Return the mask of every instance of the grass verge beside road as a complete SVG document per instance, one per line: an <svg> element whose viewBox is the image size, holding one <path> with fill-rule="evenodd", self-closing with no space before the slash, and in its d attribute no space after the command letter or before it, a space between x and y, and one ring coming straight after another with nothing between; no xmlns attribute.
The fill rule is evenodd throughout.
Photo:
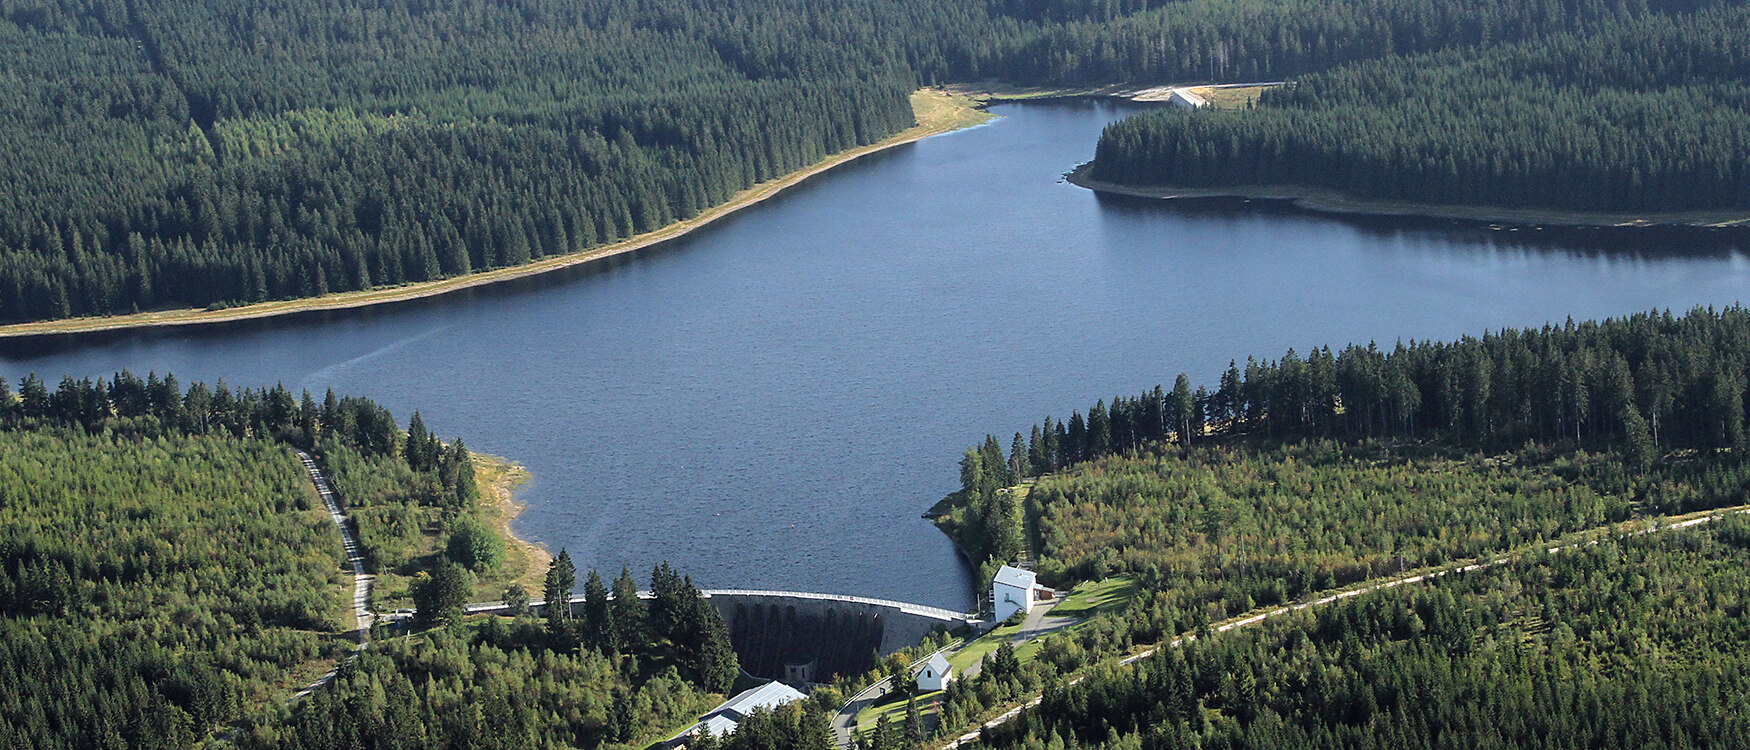
<svg viewBox="0 0 1750 750"><path fill-rule="evenodd" d="M1083 620L1065 630L1075 629L1100 613L1122 611L1139 591L1136 580L1128 577L1116 577L1097 582L1079 584L1050 611L1054 617L1079 617ZM1018 623L998 627L946 655L956 680L963 678L971 668L980 663L1003 643L1012 641L1022 631L1022 624ZM859 731L867 731L884 714L891 723L903 720L906 707L906 697L910 690L895 690L857 714L856 723ZM1016 656L1024 664L1036 657L1049 634L1015 645ZM935 711L934 703L943 696L943 691L927 691L915 695L921 713L927 718Z"/></svg>

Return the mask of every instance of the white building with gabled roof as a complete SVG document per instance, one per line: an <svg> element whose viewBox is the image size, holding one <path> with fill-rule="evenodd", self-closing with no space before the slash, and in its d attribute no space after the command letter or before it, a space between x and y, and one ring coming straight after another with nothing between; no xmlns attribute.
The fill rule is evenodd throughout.
<svg viewBox="0 0 1750 750"><path fill-rule="evenodd" d="M993 578L991 597L995 622L1001 622L1016 612L1030 613L1033 601L1033 591L1036 586L1036 576L1034 572L1004 564Z"/></svg>
<svg viewBox="0 0 1750 750"><path fill-rule="evenodd" d="M699 721L679 734L669 739L667 743L668 747L684 747L687 740L702 731L721 737L734 731L740 722L757 709L772 709L806 699L805 694L781 682L772 681L739 693L701 717Z"/></svg>
<svg viewBox="0 0 1750 750"><path fill-rule="evenodd" d="M944 690L953 678L953 668L941 653L936 653L929 658L918 672L916 676L916 685L918 690L926 692Z"/></svg>

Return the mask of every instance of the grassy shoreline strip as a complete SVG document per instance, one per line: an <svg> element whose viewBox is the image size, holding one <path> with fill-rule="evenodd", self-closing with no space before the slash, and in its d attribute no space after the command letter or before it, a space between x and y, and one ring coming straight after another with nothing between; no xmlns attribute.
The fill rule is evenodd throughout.
<svg viewBox="0 0 1750 750"><path fill-rule="evenodd" d="M864 156L931 136L980 124L991 118L972 97L942 89L922 89L912 95L912 104L918 124L876 143L837 153L811 166L742 190L726 203L705 210L695 217L616 243L509 267L432 281L326 295L322 297L272 301L215 310L189 308L102 317L81 318L0 325L0 341L5 339L232 322L311 312L352 309L432 297L470 288L543 274L650 247L683 235L766 199L813 176Z"/></svg>
<svg viewBox="0 0 1750 750"><path fill-rule="evenodd" d="M1300 209L1323 214L1416 217L1523 226L1594 227L1623 228L1678 227L1724 228L1750 226L1750 213L1726 210L1631 214L1586 213L1548 209L1517 209L1501 207L1433 204L1365 199L1334 189L1292 184L1247 185L1206 188L1163 186L1135 186L1101 181L1089 177L1089 164L1082 164L1066 176L1068 182L1095 192L1165 200L1211 198L1234 198L1288 201Z"/></svg>
<svg viewBox="0 0 1750 750"><path fill-rule="evenodd" d="M511 526L514 521L529 505L517 502L515 492L532 478L526 468L505 458L475 452L471 452L481 493L481 506L486 519L505 545L507 556L502 566L508 583L518 583L531 592L539 592L553 555L543 544L519 537ZM501 592L478 592L490 599Z"/></svg>

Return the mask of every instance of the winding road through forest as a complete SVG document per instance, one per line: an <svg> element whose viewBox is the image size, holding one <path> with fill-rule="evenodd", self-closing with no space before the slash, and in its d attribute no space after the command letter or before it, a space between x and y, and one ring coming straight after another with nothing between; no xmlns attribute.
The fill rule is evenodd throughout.
<svg viewBox="0 0 1750 750"><path fill-rule="evenodd" d="M338 529L354 579L353 607L356 624L356 644L351 655L321 677L290 697L288 703L297 701L332 681L342 666L357 658L359 653L369 647L369 635L374 616L369 607L369 596L375 577L365 571L361 547L348 525L332 487L312 457L306 451L294 449Z"/></svg>

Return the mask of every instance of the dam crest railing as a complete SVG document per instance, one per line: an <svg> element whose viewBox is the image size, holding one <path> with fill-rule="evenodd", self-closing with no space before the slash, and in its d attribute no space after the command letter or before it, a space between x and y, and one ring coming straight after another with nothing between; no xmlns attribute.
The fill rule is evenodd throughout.
<svg viewBox="0 0 1750 750"><path fill-rule="evenodd" d="M976 613L959 612L943 608L900 601L860 596L791 591L744 589L702 589L701 593L707 597L716 596L733 596L786 598L858 604L888 608L909 614L952 622L966 622L978 618ZM504 601L475 603L466 606L465 611L469 614L500 612L508 608ZM538 609L545 606L545 600L536 599L528 602L530 607ZM411 615L411 610L392 614L388 619L400 619ZM572 596L568 603L575 604L584 602L585 598L581 596ZM648 599L652 595L646 591L638 591L639 598Z"/></svg>
<svg viewBox="0 0 1750 750"><path fill-rule="evenodd" d="M700 592L708 597L712 595L777 597L854 603L896 609L907 613L951 621L965 621L976 617L976 613L957 612L952 610L900 601L858 596L789 591L741 589L705 589Z"/></svg>

